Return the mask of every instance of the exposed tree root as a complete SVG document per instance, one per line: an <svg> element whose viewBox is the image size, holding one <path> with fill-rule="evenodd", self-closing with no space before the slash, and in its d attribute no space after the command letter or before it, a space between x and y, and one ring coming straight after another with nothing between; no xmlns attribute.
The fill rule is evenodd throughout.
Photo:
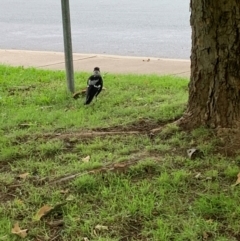
<svg viewBox="0 0 240 241"><path fill-rule="evenodd" d="M89 132L81 132L75 133L69 134L71 133L63 134L47 134L43 135L44 137L52 139L62 139L79 138L83 139L87 138L102 137L106 136L121 135L135 135L142 134L142 132L138 131L116 131L102 132L98 132L93 131Z"/></svg>
<svg viewBox="0 0 240 241"><path fill-rule="evenodd" d="M192 115L189 113L187 113L185 112L182 117L181 117L174 122L177 126L183 130L189 130L194 129L194 128L196 124L196 120L193 120Z"/></svg>
<svg viewBox="0 0 240 241"><path fill-rule="evenodd" d="M92 169L87 171L82 172L73 174L69 174L59 178L51 180L49 183L56 184L57 184L69 181L74 179L77 177L78 177L90 174L94 174L111 172L118 173L122 173L126 172L129 168L129 167L134 165L141 161L145 156L149 157L149 154L145 153L141 153L141 155L137 155L129 161L123 162L105 164L104 166L97 168ZM154 159L155 159L155 157L151 157Z"/></svg>
<svg viewBox="0 0 240 241"><path fill-rule="evenodd" d="M54 134L50 133L42 135L42 137L50 139L58 139L62 140L74 138L81 139L85 139L99 137L111 136L120 135L124 136L125 135L144 135L152 136L156 134L161 132L164 127L165 126L162 126L148 130L129 130L109 131L90 131L84 132L64 133L58 133Z"/></svg>
<svg viewBox="0 0 240 241"><path fill-rule="evenodd" d="M161 132L164 127L165 126L161 126L157 128L155 128L150 130L150 134L154 134L153 135Z"/></svg>

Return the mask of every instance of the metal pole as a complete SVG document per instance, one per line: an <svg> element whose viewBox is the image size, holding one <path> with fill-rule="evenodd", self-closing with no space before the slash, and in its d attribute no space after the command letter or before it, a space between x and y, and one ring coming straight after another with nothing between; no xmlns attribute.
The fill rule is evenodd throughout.
<svg viewBox="0 0 240 241"><path fill-rule="evenodd" d="M67 78L67 82L68 90L72 92L73 94L74 90L74 73L73 66L72 47L71 30L70 13L69 0L61 0L62 8L62 12L63 32L64 42L65 60L66 74Z"/></svg>

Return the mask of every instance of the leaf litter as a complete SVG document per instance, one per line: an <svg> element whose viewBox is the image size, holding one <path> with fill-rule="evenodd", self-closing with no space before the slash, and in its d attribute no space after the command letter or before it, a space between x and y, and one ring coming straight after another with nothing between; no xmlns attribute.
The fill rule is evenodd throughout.
<svg viewBox="0 0 240 241"><path fill-rule="evenodd" d="M240 184L240 173L238 173L236 182L234 182L236 183L232 185L235 186L239 184Z"/></svg>
<svg viewBox="0 0 240 241"><path fill-rule="evenodd" d="M39 209L34 218L34 219L38 221L43 217L47 215L52 209L53 211L53 207L52 207L48 205L45 205Z"/></svg>
<svg viewBox="0 0 240 241"><path fill-rule="evenodd" d="M67 202L63 202L63 203L56 204L55 206L45 205L39 209L35 216L34 215L34 220L37 221L41 220L41 218L42 218L56 211L56 212L58 211L60 207L64 206Z"/></svg>
<svg viewBox="0 0 240 241"><path fill-rule="evenodd" d="M86 163L90 161L90 156L89 155L84 158L82 158L82 162Z"/></svg>
<svg viewBox="0 0 240 241"><path fill-rule="evenodd" d="M30 173L26 172L27 173L20 174L16 177L19 179L23 179L24 180L28 177Z"/></svg>
<svg viewBox="0 0 240 241"><path fill-rule="evenodd" d="M21 237L21 238L25 238L27 235L28 229L22 229L19 227L19 223L17 221L14 225L14 226L11 231L13 235L14 234L15 234Z"/></svg>

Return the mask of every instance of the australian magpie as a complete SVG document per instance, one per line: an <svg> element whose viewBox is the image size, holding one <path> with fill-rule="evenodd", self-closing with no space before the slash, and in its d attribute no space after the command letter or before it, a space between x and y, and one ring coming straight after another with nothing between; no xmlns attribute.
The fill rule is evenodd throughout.
<svg viewBox="0 0 240 241"><path fill-rule="evenodd" d="M84 104L86 105L90 104L94 97L94 96L97 97L102 90L103 86L103 80L100 72L100 68L99 67L95 67L93 71L93 75L92 75L88 78L87 85L86 100Z"/></svg>

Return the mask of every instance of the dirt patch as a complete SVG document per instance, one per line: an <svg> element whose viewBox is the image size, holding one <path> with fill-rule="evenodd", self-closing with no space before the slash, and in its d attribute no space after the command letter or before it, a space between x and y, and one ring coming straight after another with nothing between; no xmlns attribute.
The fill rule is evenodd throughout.
<svg viewBox="0 0 240 241"><path fill-rule="evenodd" d="M120 241L137 240L146 240L146 239L142 237L141 232L143 227L143 223L142 222L141 217L136 217L138 218L129 218L124 224L124 225L120 231L121 238L119 239Z"/></svg>
<svg viewBox="0 0 240 241"><path fill-rule="evenodd" d="M10 170L10 166L8 162L6 161L0 161L0 173L6 172Z"/></svg>
<svg viewBox="0 0 240 241"><path fill-rule="evenodd" d="M5 183L0 183L0 190L4 190L4 191L0 193L1 198L0 199L1 203L11 200L13 200L19 195L16 195L20 192L22 192L22 188L21 190L22 185L17 183L18 182L16 182L9 185L5 185Z"/></svg>

